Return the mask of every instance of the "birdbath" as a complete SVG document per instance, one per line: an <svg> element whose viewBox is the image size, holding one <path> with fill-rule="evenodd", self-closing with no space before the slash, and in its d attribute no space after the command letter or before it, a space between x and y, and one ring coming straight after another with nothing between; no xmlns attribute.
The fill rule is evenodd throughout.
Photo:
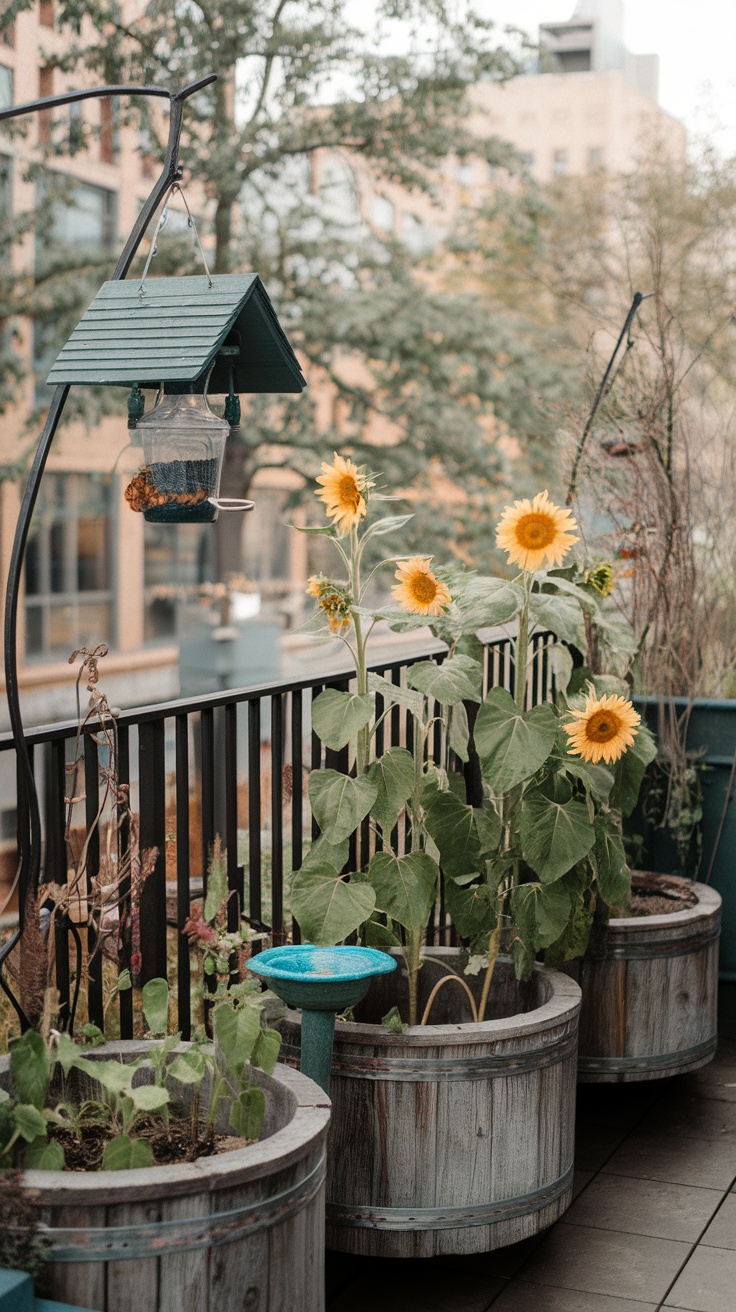
<svg viewBox="0 0 736 1312"><path fill-rule="evenodd" d="M320 947L306 944L275 947L260 953L248 963L248 968L263 978L269 986L286 1004L302 1010L301 1044L301 1070L329 1093L330 1075L336 1014L359 1003L366 994L372 977L392 972L396 967L396 960L382 951L354 946Z"/></svg>

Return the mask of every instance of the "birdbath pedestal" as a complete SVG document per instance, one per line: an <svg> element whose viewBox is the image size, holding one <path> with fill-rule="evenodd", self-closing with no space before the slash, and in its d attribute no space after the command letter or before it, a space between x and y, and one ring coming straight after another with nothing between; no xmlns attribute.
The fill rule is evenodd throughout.
<svg viewBox="0 0 736 1312"><path fill-rule="evenodd" d="M276 947L265 951L249 961L249 969L263 978L271 988L286 1004L302 1010L301 1043L301 1070L329 1093L331 1063L336 1015L357 1004L366 995L372 977L394 971L396 960L380 950L351 946L319 947L305 944Z"/></svg>

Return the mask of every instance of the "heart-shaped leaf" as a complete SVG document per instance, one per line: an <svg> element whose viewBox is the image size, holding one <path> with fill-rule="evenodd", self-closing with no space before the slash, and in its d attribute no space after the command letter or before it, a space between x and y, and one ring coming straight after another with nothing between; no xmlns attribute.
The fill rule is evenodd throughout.
<svg viewBox="0 0 736 1312"><path fill-rule="evenodd" d="M126 1135L120 1135L110 1141L105 1148L102 1165L104 1170L144 1169L153 1166L153 1155L151 1147L146 1141L133 1139Z"/></svg>
<svg viewBox="0 0 736 1312"><path fill-rule="evenodd" d="M166 1034L168 1023L168 1007L169 991L166 979L160 978L155 978L148 981L143 987L141 993L141 1003L143 1012L148 1029L154 1037L160 1037Z"/></svg>
<svg viewBox="0 0 736 1312"><path fill-rule="evenodd" d="M557 717L551 705L542 704L523 714L519 710L510 694L503 688L494 688L488 694L478 713L474 730L474 740L481 761L484 777L496 795L500 795L532 776L546 761L554 745L557 729Z"/></svg>
<svg viewBox="0 0 736 1312"><path fill-rule="evenodd" d="M236 1070L249 1060L260 1032L260 1017L257 1009L252 1007L234 1007L224 1002L215 1007L213 1028L218 1052L224 1059L227 1069L232 1071Z"/></svg>
<svg viewBox="0 0 736 1312"><path fill-rule="evenodd" d="M377 786L375 782L364 777L354 778L330 769L312 771L309 777L308 792L313 814L320 828L331 843L339 843L351 835L371 808L377 797Z"/></svg>
<svg viewBox="0 0 736 1312"><path fill-rule="evenodd" d="M230 1114L230 1124L236 1134L249 1141L257 1140L261 1127L265 1110L265 1095L260 1088L254 1086L243 1091L232 1106Z"/></svg>
<svg viewBox="0 0 736 1312"><path fill-rule="evenodd" d="M38 1138L45 1139L47 1132L47 1121L40 1110L32 1104L16 1104L13 1111L15 1126L22 1137L29 1143Z"/></svg>
<svg viewBox="0 0 736 1312"><path fill-rule="evenodd" d="M611 806L620 810L624 816L630 815L636 806L642 781L646 768L657 756L657 746L650 732L644 725L640 725L636 732L634 742L624 753L614 768L615 782L610 799Z"/></svg>
<svg viewBox="0 0 736 1312"><path fill-rule="evenodd" d="M387 750L370 765L367 777L376 785L377 795L371 809L374 816L384 829L392 829L400 813L411 794L414 786L414 763L412 755L404 748L394 747Z"/></svg>
<svg viewBox="0 0 736 1312"><path fill-rule="evenodd" d="M525 794L522 805L520 831L522 856L539 876L542 883L551 883L560 878L589 852L594 843L595 832L584 803L574 800L559 802L551 799L539 790Z"/></svg>
<svg viewBox="0 0 736 1312"><path fill-rule="evenodd" d="M348 881L332 866L326 864L322 866L314 865L297 873L292 884L291 906L305 938L320 946L333 945L343 940L369 918L374 908L376 899L374 890L366 880L353 875Z"/></svg>
<svg viewBox="0 0 736 1312"><path fill-rule="evenodd" d="M183 1084L199 1085L206 1074L206 1064L203 1054L196 1048L192 1048L182 1053L178 1054L167 1068L167 1076Z"/></svg>
<svg viewBox="0 0 736 1312"><path fill-rule="evenodd" d="M435 793L425 815L425 824L440 853L441 863L445 875L452 877L480 871L481 845L474 819L473 808L460 801L454 793L447 791Z"/></svg>
<svg viewBox="0 0 736 1312"><path fill-rule="evenodd" d="M411 712L417 720L422 718L424 704L424 699L421 693L413 689L394 684L386 679L370 671L368 677L368 684L369 690L380 695L387 705L401 705Z"/></svg>
<svg viewBox="0 0 736 1312"><path fill-rule="evenodd" d="M25 1169L44 1170L63 1170L65 1163L64 1151L61 1144L53 1140L45 1140L39 1137L29 1144L25 1151L23 1163Z"/></svg>
<svg viewBox="0 0 736 1312"><path fill-rule="evenodd" d="M462 701L480 702L481 698L482 667L474 658L460 654L448 658L441 664L437 664L433 661L423 661L409 667L407 674L407 684L412 688L434 698L443 705L453 706Z"/></svg>
<svg viewBox="0 0 736 1312"><path fill-rule="evenodd" d="M439 872L437 865L426 852L412 853L403 857L397 857L387 852L378 852L371 860L368 870L369 878L374 889L377 907L406 928L415 929L424 927L435 899Z"/></svg>
<svg viewBox="0 0 736 1312"><path fill-rule="evenodd" d="M491 888L485 883L476 884L468 888L462 888L451 879L446 879L445 884L445 898L448 911L457 931L461 938L475 940L490 932L496 927L497 915L497 899L496 890Z"/></svg>
<svg viewBox="0 0 736 1312"><path fill-rule="evenodd" d="M127 1091L127 1095L133 1103L137 1111L156 1112L160 1111L170 1103L170 1095L166 1089L156 1085L140 1085Z"/></svg>
<svg viewBox="0 0 736 1312"><path fill-rule="evenodd" d="M601 818L597 818L595 825L595 836L594 858L597 884L603 899L610 908L627 908L630 899L631 889L631 877L621 837Z"/></svg>
<svg viewBox="0 0 736 1312"><path fill-rule="evenodd" d="M268 1076L272 1074L277 1062L281 1045L281 1034L274 1029L261 1027L254 1045L250 1060L252 1065L265 1071Z"/></svg>
<svg viewBox="0 0 736 1312"><path fill-rule="evenodd" d="M53 1067L53 1060L41 1035L33 1030L27 1030L23 1035L9 1039L10 1063L10 1075L15 1096L20 1103L29 1104L41 1109L45 1103Z"/></svg>
<svg viewBox="0 0 736 1312"><path fill-rule="evenodd" d="M339 750L356 737L357 733L369 723L374 709L374 697L367 694L361 695L328 687L312 703L312 727L323 743L332 750Z"/></svg>

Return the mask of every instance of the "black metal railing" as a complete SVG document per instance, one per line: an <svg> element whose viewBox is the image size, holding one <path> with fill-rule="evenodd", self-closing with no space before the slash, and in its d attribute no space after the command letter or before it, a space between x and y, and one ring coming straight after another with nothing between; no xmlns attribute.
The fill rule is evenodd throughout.
<svg viewBox="0 0 736 1312"><path fill-rule="evenodd" d="M140 899L140 960L134 963L142 980L167 975L177 998L178 1027L186 1039L191 1034L190 945L183 931L194 897L206 894L207 862L217 834L226 850L230 927L236 929L241 912L257 927L266 927L275 943L299 938L299 929L288 909L288 886L316 832L305 789L308 772L316 768L349 769L348 752L326 749L311 727L311 703L325 687L349 688L352 673L348 671L243 690L233 690L124 711L117 716L119 782L130 786L130 807L137 819L139 849L158 848L155 870L145 882ZM43 833L42 884L67 882L66 811L69 762L73 757L77 723L66 722L29 730L26 737L41 802ZM86 935L86 954L95 954L95 927L71 925L54 933L56 982L62 1009L70 1007L80 974L81 934ZM117 1011L120 1038L133 1038L134 1020L131 990L120 992L116 1005L105 1004L102 966L88 971L87 1006L89 1020L113 1033ZM484 692L494 685L514 689L512 640L495 629L484 636ZM85 825L91 829L99 806L99 749L91 726L84 739ZM377 752L389 745L412 745L412 716L397 704L376 731ZM545 651L551 635L535 635L531 698L536 703L552 696L552 677ZM373 666L377 673L399 686L410 665L429 656L441 661L444 650L438 643L424 652ZM129 930L130 882L127 878L121 892L120 923L129 927L121 936L116 969L130 971L133 947ZM451 942L442 899L427 932L432 943ZM100 831L92 834L87 861L88 887L100 870ZM14 751L11 734L0 735L0 751ZM70 964L70 936L76 944L76 969ZM19 824L24 803L21 786L18 797ZM433 745L438 760L439 734Z"/></svg>

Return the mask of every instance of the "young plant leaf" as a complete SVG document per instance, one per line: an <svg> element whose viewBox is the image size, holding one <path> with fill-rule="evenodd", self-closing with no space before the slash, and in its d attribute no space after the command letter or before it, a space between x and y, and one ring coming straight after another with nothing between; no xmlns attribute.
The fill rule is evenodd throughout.
<svg viewBox="0 0 736 1312"><path fill-rule="evenodd" d="M279 1032L273 1029L261 1027L251 1055L251 1065L263 1070L268 1075L272 1074L278 1059L282 1040Z"/></svg>
<svg viewBox="0 0 736 1312"><path fill-rule="evenodd" d="M45 1140L39 1137L31 1142L25 1150L23 1161L24 1169L45 1170L63 1170L65 1163L64 1151L60 1143L52 1140Z"/></svg>
<svg viewBox="0 0 736 1312"><path fill-rule="evenodd" d="M372 886L364 879L352 875L348 882L332 865L315 866L299 871L293 879L291 901L292 909L307 940L321 946L333 945L343 940L369 918L375 906L376 896Z"/></svg>
<svg viewBox="0 0 736 1312"><path fill-rule="evenodd" d="M361 695L329 688L319 694L312 705L312 727L323 743L332 750L339 750L356 737L359 731L369 723L374 711L374 697L368 694Z"/></svg>
<svg viewBox="0 0 736 1312"><path fill-rule="evenodd" d="M427 853L415 852L403 857L396 857L387 852L378 852L372 858L367 872L373 887L378 908L407 929L423 928L435 899L439 872L437 865Z"/></svg>
<svg viewBox="0 0 736 1312"><path fill-rule="evenodd" d="M522 801L520 831L522 855L544 884L553 883L580 861L590 850L593 845L595 834L584 803L572 799L563 803L552 800L540 791L529 791Z"/></svg>
<svg viewBox="0 0 736 1312"><path fill-rule="evenodd" d="M231 1071L237 1070L250 1058L260 1031L260 1017L257 1007L240 1007L234 1008L228 1003L222 1003L215 1008L214 1017L214 1032L217 1048L224 1059L227 1069Z"/></svg>
<svg viewBox="0 0 736 1312"><path fill-rule="evenodd" d="M113 1060L103 1061L94 1061L77 1055L74 1063L75 1067L83 1071L100 1084L106 1090L114 1095L129 1094L135 1072L138 1068L138 1063L124 1063Z"/></svg>
<svg viewBox="0 0 736 1312"><path fill-rule="evenodd" d="M29 1143L38 1138L45 1139L47 1132L47 1122L41 1111L34 1104L16 1104L13 1111L15 1125L22 1138Z"/></svg>
<svg viewBox="0 0 736 1312"><path fill-rule="evenodd" d="M127 1095L133 1103L138 1112L159 1112L170 1103L170 1096L167 1090L157 1085L141 1085L127 1089Z"/></svg>
<svg viewBox="0 0 736 1312"><path fill-rule="evenodd" d="M377 794L371 810L375 818L384 829L390 831L395 824L401 811L411 794L414 786L414 762L410 752L400 747L392 747L386 751L371 764L368 771L368 777L376 786Z"/></svg>
<svg viewBox="0 0 736 1312"><path fill-rule="evenodd" d="M546 761L554 745L557 729L557 718L552 707L546 704L540 705L523 714L518 709L510 694L503 688L494 688L488 694L478 713L474 730L474 740L481 761L484 777L496 795L500 795L532 776Z"/></svg>
<svg viewBox="0 0 736 1312"><path fill-rule="evenodd" d="M192 1048L177 1055L168 1067L166 1075L184 1085L201 1083L206 1071L206 1064L203 1054L196 1048Z"/></svg>
<svg viewBox="0 0 736 1312"><path fill-rule="evenodd" d="M169 992L167 980L160 978L155 978L144 984L141 993L141 1004L147 1027L151 1034L155 1037L160 1037L166 1034L168 1022L168 1006Z"/></svg>
<svg viewBox="0 0 736 1312"><path fill-rule="evenodd" d="M233 1102L230 1114L230 1124L236 1134L250 1141L257 1140L261 1127L265 1110L265 1097L263 1091L257 1087L252 1087L240 1093L239 1099Z"/></svg>
<svg viewBox="0 0 736 1312"><path fill-rule="evenodd" d="M109 1141L105 1148L102 1164L103 1170L115 1170L138 1169L150 1167L154 1164L152 1149L146 1141L133 1139L126 1135L120 1135Z"/></svg>
<svg viewBox="0 0 736 1312"><path fill-rule="evenodd" d="M41 1110L45 1103L53 1068L53 1060L41 1035L33 1030L27 1030L24 1034L9 1040L11 1082L15 1096L20 1103L31 1104Z"/></svg>
<svg viewBox="0 0 736 1312"><path fill-rule="evenodd" d="M375 782L366 778L354 778L330 769L312 771L309 777L308 792L313 814L320 828L332 843L339 843L351 835L371 808L377 797L377 786Z"/></svg>
<svg viewBox="0 0 736 1312"><path fill-rule="evenodd" d="M414 517L413 513L386 517L375 522L367 528L362 539L363 545L374 537L397 531L406 526Z"/></svg>

